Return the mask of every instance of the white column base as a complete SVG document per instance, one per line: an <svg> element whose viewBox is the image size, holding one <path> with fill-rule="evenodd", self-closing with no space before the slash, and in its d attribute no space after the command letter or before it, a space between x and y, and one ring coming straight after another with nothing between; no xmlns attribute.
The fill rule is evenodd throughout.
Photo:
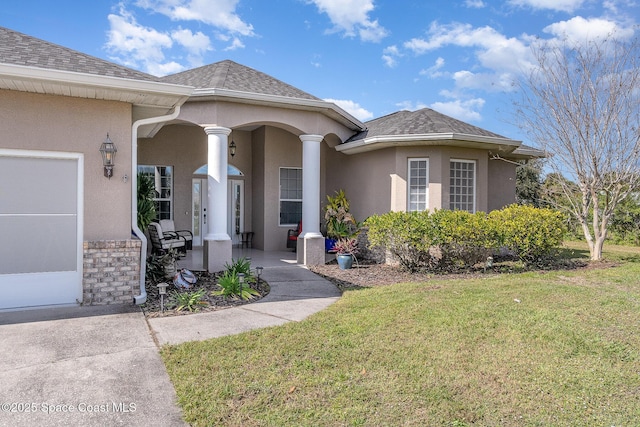
<svg viewBox="0 0 640 427"><path fill-rule="evenodd" d="M225 270L225 264L232 264L232 244L231 240L205 240L203 255L204 257L203 264L206 270L211 273Z"/></svg>
<svg viewBox="0 0 640 427"><path fill-rule="evenodd" d="M297 243L297 263L309 266L312 265L325 265L325 238L321 235L318 237L310 237L308 233L306 238L298 238Z"/></svg>

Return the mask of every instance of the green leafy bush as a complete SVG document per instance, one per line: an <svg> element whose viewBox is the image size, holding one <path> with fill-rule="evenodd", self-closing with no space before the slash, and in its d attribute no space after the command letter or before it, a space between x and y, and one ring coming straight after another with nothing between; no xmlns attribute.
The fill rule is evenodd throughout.
<svg viewBox="0 0 640 427"><path fill-rule="evenodd" d="M409 271L417 271L424 267L432 264L432 256L428 253L431 245L433 229L430 225L428 214L415 212L390 212L382 215L375 215L368 218L364 223L368 228L368 237L370 246L378 246L389 252L400 264L403 268Z"/></svg>
<svg viewBox="0 0 640 427"><path fill-rule="evenodd" d="M231 297L235 297L247 300L255 296L260 295L258 291L250 287L245 283L241 283L237 273L236 273L227 269L218 281L218 285L223 289L213 292L214 295L221 295Z"/></svg>
<svg viewBox="0 0 640 427"><path fill-rule="evenodd" d="M200 307L209 304L203 300L206 293L204 289L181 292L173 292L170 297L168 306L175 309L177 311L187 310L191 312L197 311Z"/></svg>
<svg viewBox="0 0 640 427"><path fill-rule="evenodd" d="M531 206L514 204L500 210L491 212L489 218L501 236L501 244L515 253L518 258L526 264L534 264L539 263L549 256L553 248L560 245L566 232L564 217L560 212L545 208L536 208Z"/></svg>
<svg viewBox="0 0 640 427"><path fill-rule="evenodd" d="M242 257L232 262L232 264L225 263L225 270L230 273L233 273L237 275L241 273L248 279L252 277L250 260L244 257Z"/></svg>
<svg viewBox="0 0 640 427"><path fill-rule="evenodd" d="M430 221L433 228L431 245L440 251L437 268L444 269L469 268L478 263L486 260L499 246L498 230L487 220L487 215L483 212L478 212L474 214L464 211L439 210L430 215Z"/></svg>
<svg viewBox="0 0 640 427"><path fill-rule="evenodd" d="M150 176L139 173L137 176L137 224L141 231L147 230L148 225L155 220L157 215L154 201L155 193L155 185L154 181Z"/></svg>
<svg viewBox="0 0 640 427"><path fill-rule="evenodd" d="M514 252L524 263L535 263L545 258L553 248L561 244L564 233L563 219L561 213L548 209L541 209L528 206L512 205L500 211L495 211L488 215L482 212L473 214L463 211L438 210L433 213L426 212L393 212L368 218L364 223L368 228L368 237L371 246L381 247L395 258L403 268L410 271L427 270L451 270L470 267L485 260L498 250L505 247Z"/></svg>

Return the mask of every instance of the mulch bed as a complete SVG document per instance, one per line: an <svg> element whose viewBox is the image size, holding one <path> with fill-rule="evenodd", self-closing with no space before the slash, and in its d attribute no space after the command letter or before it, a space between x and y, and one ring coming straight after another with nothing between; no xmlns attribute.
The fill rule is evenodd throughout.
<svg viewBox="0 0 640 427"><path fill-rule="evenodd" d="M484 277L501 274L522 271L522 267L516 267L513 263L505 262L496 265L489 269L479 266L468 270L452 272L406 272L398 266L386 264L380 264L365 260L354 264L352 269L341 270L335 261L321 266L312 266L308 269L334 283L341 290L354 289L389 285L407 282L423 282L433 279L460 279ZM555 265L548 265L544 268L535 271L541 272L558 269L607 268L616 264L610 262L590 263L579 260L558 260Z"/></svg>
<svg viewBox="0 0 640 427"><path fill-rule="evenodd" d="M218 279L222 273L194 272L198 281L188 289L179 288L174 285L170 279L165 281L170 285L167 289L167 295L164 296L164 312L161 311L161 300L158 287L154 284L147 282L146 286L147 296L147 301L141 307L146 317L157 317L178 316L205 312L209 312L252 303L261 299L269 293L270 289L268 283L261 279L258 283L253 283L249 286L258 291L259 295L247 300L217 295L213 295L212 293L221 289L217 284ZM198 307L197 311L192 312L187 310L177 311L171 308L171 294L192 292L205 289L205 294L202 301L207 304Z"/></svg>
<svg viewBox="0 0 640 427"><path fill-rule="evenodd" d="M415 273L407 272L396 266L364 260L354 265L352 269L341 270L335 261L319 266L310 266L309 270L327 279L342 291L353 289L383 286L406 282L424 282L433 279L454 279L475 278L513 272L508 263L497 265L490 269L479 267L470 270L450 273ZM189 292L201 289L206 289L205 297L206 305L199 308L197 312L208 312L251 303L261 299L268 294L270 289L268 283L263 280L250 286L261 294L249 300L212 295L212 292L222 289L216 283L221 273L194 272L197 277L197 282L189 289L179 289L171 285L167 292ZM147 284L147 302L141 307L147 317L171 316L194 314L188 310L178 311L167 309L167 304L170 299L169 295L165 295L165 311L161 312L158 288L154 285ZM607 268L616 264L609 262L595 263L573 260L565 260L557 265L538 270L542 273L546 270L560 269Z"/></svg>

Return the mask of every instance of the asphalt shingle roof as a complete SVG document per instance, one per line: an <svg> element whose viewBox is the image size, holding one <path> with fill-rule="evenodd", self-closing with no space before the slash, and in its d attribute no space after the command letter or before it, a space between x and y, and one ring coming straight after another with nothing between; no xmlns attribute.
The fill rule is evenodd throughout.
<svg viewBox="0 0 640 427"><path fill-rule="evenodd" d="M159 82L158 78L151 75L122 66L58 45L17 32L0 26L0 63L80 73L129 79Z"/></svg>
<svg viewBox="0 0 640 427"><path fill-rule="evenodd" d="M365 122L366 130L354 136L347 141L348 142L379 136L388 135L416 135L446 133L452 133L483 136L497 138L508 139L497 134L450 117L428 108L415 111L408 111L404 110Z"/></svg>
<svg viewBox="0 0 640 427"><path fill-rule="evenodd" d="M225 89L253 93L314 100L320 99L264 73L230 60L225 60L161 78L162 82L186 85L201 89Z"/></svg>

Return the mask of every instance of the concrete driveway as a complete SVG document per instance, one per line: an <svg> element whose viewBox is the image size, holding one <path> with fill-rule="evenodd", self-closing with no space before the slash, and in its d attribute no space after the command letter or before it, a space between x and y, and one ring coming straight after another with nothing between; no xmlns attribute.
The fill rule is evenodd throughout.
<svg viewBox="0 0 640 427"><path fill-rule="evenodd" d="M176 396L142 313L135 307L110 306L106 307L77 307L0 313L0 426L116 426L123 425L184 426L177 403Z"/></svg>
<svg viewBox="0 0 640 427"><path fill-rule="evenodd" d="M7 312L0 312L0 426L175 426L184 426L176 400L176 395L159 355L154 336L160 345L207 339L302 320L334 303L340 296L338 289L326 280L295 264L295 254L246 250L235 256L253 257L253 263L264 267L263 279L271 285L270 295L255 303L219 311L192 315L146 319L137 306L73 307Z"/></svg>

